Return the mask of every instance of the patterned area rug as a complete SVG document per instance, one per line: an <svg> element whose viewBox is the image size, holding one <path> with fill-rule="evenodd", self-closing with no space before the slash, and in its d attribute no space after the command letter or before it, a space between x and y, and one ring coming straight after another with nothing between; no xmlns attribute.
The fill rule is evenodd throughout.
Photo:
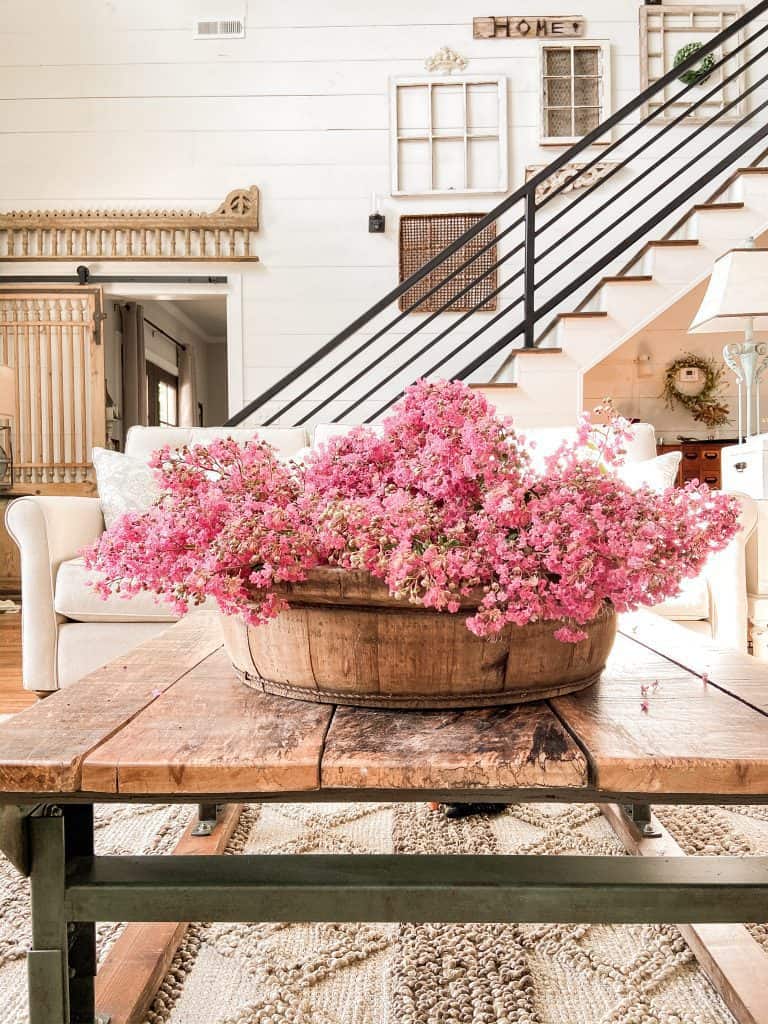
<svg viewBox="0 0 768 1024"><path fill-rule="evenodd" d="M454 925L341 925L213 924L191 926L145 1024L733 1024L733 1019L709 985L676 929L670 926ZM272 805L247 807L231 843L229 853L396 852L599 854L622 855L621 847L595 807L525 805L509 809L500 817L449 822L423 805ZM660 816L689 854L768 854L768 808L663 808ZM28 886L0 860L0 1024L26 1024L24 957L29 939ZM191 813L187 808L121 807L99 809L97 840L98 852L169 852L179 837ZM98 929L102 957L120 930L117 924ZM758 926L751 931L768 953L768 926Z"/></svg>

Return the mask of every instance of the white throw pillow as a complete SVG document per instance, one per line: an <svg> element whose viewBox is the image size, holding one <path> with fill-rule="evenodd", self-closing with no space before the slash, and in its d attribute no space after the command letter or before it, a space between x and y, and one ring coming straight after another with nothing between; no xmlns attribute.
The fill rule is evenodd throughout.
<svg viewBox="0 0 768 1024"><path fill-rule="evenodd" d="M646 485L655 491L662 491L674 485L682 456L682 452L670 452L650 459L622 464L617 470L617 476L634 490Z"/></svg>
<svg viewBox="0 0 768 1024"><path fill-rule="evenodd" d="M91 451L96 477L97 487L105 523L107 529L122 515L128 512L140 512L146 510L160 494L160 489L155 479L154 472L143 460L114 451L96 447Z"/></svg>

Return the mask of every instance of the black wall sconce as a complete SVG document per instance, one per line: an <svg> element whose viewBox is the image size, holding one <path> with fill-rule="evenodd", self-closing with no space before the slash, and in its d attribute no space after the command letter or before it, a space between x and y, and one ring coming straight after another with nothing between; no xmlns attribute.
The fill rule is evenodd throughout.
<svg viewBox="0 0 768 1024"><path fill-rule="evenodd" d="M368 229L369 233L385 233L385 216L380 212L379 205L379 197L375 192L371 194L371 204L368 222Z"/></svg>

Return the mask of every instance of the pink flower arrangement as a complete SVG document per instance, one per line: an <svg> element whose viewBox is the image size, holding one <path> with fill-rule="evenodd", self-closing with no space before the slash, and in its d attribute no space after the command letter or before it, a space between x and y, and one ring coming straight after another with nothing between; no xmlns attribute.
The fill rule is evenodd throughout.
<svg viewBox="0 0 768 1024"><path fill-rule="evenodd" d="M123 515L86 554L86 564L100 575L96 587L102 593L151 591L183 611L213 596L225 614L240 614L253 624L264 622L286 606L275 590L281 582L305 580L308 570L323 565L365 570L384 581L394 596L448 613L458 613L462 596L478 595L478 608L465 622L471 631L482 636L497 633L510 623L565 620L555 635L564 642L577 642L586 635L580 628L608 601L621 611L658 603L677 592L683 578L696 576L712 553L723 548L738 530L737 505L731 497L694 484L657 493L644 486L634 491L610 471L623 457L628 425L616 417L602 427L583 416L574 442L564 443L535 471L525 439L479 395L460 382L420 382L412 386L379 431L361 426L309 452L304 463L281 462L270 445L256 440L242 446L227 438L203 447L159 450L152 458L164 493L148 511Z"/></svg>

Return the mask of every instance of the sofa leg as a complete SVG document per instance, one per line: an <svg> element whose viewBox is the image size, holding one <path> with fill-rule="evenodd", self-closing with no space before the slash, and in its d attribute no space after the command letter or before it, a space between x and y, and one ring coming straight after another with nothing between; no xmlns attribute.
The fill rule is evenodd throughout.
<svg viewBox="0 0 768 1024"><path fill-rule="evenodd" d="M58 691L52 690L38 690L34 691L38 699L39 700L43 700L51 695Z"/></svg>

